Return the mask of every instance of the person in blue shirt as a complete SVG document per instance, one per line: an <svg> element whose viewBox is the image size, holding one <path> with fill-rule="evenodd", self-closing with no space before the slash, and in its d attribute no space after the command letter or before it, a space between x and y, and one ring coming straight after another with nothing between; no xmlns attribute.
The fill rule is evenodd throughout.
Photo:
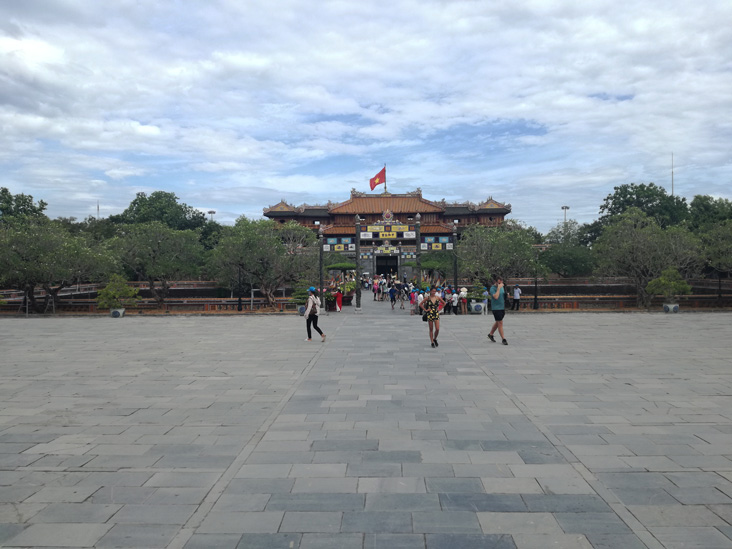
<svg viewBox="0 0 732 549"><path fill-rule="evenodd" d="M498 277L495 284L489 290L492 311L495 321L487 337L493 342L497 342L496 341L493 335L497 329L501 337L503 345L509 345L504 335L503 326L503 320L505 313L505 289L502 277Z"/></svg>

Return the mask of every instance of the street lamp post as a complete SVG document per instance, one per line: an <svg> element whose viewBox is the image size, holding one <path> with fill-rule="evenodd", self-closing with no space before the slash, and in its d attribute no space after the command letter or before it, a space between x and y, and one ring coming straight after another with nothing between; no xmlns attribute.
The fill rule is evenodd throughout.
<svg viewBox="0 0 732 549"><path fill-rule="evenodd" d="M402 263L401 258L402 250L402 246L401 242L397 242L397 261L396 280L397 282L401 282L401 272Z"/></svg>
<svg viewBox="0 0 732 549"><path fill-rule="evenodd" d="M563 225L564 232L563 239L566 244L567 234L567 212L570 208L569 206L565 205L564 204L561 208L564 212L564 227Z"/></svg>
<svg viewBox="0 0 732 549"><path fill-rule="evenodd" d="M538 305L538 250L539 249L535 248L535 260L534 269L535 273L534 288L534 296L533 309L536 310L539 308Z"/></svg>
<svg viewBox="0 0 732 549"><path fill-rule="evenodd" d="M420 213L417 213L415 219L416 241L416 256L417 278L417 283L418 287L421 287L421 237L420 233L421 217Z"/></svg>
<svg viewBox="0 0 732 549"><path fill-rule="evenodd" d="M458 287L458 269L457 246L457 224L453 223L453 270L454 288L457 289Z"/></svg>
<svg viewBox="0 0 732 549"><path fill-rule="evenodd" d="M324 293L323 288L323 230L321 226L318 231L319 251L319 288L318 290L320 299L320 303L321 309L325 307Z"/></svg>
<svg viewBox="0 0 732 549"><path fill-rule="evenodd" d="M241 264L238 264L238 287L237 285L238 292L238 296L237 309L240 313L242 310L242 299L241 290L242 292L241 285Z"/></svg>
<svg viewBox="0 0 732 549"><path fill-rule="evenodd" d="M357 213L355 216L355 232L356 268L356 297L355 312L358 313L361 311L361 291L362 283L361 278L360 253L360 247L361 219Z"/></svg>

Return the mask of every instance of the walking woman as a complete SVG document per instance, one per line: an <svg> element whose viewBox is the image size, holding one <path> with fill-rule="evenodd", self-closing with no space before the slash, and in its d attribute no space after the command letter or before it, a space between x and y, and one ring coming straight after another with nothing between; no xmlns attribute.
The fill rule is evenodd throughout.
<svg viewBox="0 0 732 549"><path fill-rule="evenodd" d="M321 336L321 341L325 343L326 336L318 326L318 320L320 307L318 298L316 294L316 289L311 286L308 290L309 296L308 294L307 306L304 315L306 319L307 338L305 342L312 342L311 329L311 325Z"/></svg>
<svg viewBox="0 0 732 549"><path fill-rule="evenodd" d="M432 287L429 291L430 292L428 297L422 300L420 307L425 313L427 317L431 347L438 347L439 345L437 339L440 327L439 314L445 305L445 301L441 297L437 295L436 288Z"/></svg>

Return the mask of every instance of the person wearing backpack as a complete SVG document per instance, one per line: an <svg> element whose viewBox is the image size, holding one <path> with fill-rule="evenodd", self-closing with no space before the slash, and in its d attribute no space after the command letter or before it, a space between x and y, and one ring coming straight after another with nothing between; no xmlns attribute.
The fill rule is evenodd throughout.
<svg viewBox="0 0 732 549"><path fill-rule="evenodd" d="M311 325L321 336L321 341L325 343L326 336L318 326L318 322L320 306L316 290L312 285L308 290L308 297L306 309L304 315L306 319L307 338L305 342L312 342Z"/></svg>

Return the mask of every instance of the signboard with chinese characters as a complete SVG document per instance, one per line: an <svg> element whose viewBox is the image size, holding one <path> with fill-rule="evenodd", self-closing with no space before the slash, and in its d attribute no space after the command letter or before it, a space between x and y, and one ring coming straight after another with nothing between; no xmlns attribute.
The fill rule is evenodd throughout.
<svg viewBox="0 0 732 549"><path fill-rule="evenodd" d="M361 238L364 239L376 238L387 239L412 239L416 238L416 232L413 226L401 224L396 224L392 225L388 224L382 225L370 225L361 228Z"/></svg>

